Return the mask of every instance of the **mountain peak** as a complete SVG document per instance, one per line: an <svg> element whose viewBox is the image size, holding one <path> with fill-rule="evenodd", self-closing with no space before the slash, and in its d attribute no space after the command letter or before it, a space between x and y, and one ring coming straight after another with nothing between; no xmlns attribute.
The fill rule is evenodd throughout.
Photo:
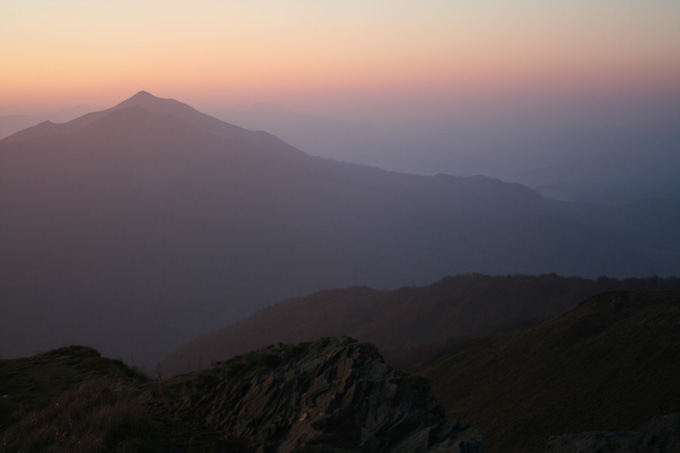
<svg viewBox="0 0 680 453"><path fill-rule="evenodd" d="M168 114L182 118L185 120L190 119L195 123L197 115L203 117L204 115L199 113L192 107L188 105L171 98L160 98L146 91L142 90L126 100L113 107L110 111L116 111L122 109L133 107L140 108L157 113Z"/></svg>
<svg viewBox="0 0 680 453"><path fill-rule="evenodd" d="M160 105L173 100L169 99L165 99L157 97L150 93L146 91L142 90L135 94L131 97L117 105L116 107L141 106L148 107L154 105Z"/></svg>
<svg viewBox="0 0 680 453"><path fill-rule="evenodd" d="M141 90L130 98L129 100L154 99L160 99L145 90Z"/></svg>

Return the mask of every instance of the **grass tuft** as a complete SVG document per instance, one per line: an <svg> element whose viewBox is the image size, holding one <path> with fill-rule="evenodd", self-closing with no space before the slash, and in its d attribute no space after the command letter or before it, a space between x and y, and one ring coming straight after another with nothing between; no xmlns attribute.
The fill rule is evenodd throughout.
<svg viewBox="0 0 680 453"><path fill-rule="evenodd" d="M109 382L90 382L84 383L76 389L65 393L56 401L46 407L28 412L2 434L2 451L12 452L33 451L62 451L85 452L112 451L161 451L162 429L151 417L145 407L145 397L137 392L122 388L120 380Z"/></svg>

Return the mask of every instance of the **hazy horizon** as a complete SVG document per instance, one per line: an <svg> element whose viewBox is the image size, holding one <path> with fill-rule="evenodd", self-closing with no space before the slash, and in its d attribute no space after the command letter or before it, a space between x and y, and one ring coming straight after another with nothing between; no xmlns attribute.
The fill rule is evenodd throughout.
<svg viewBox="0 0 680 453"><path fill-rule="evenodd" d="M382 115L368 109L354 114L339 109L324 111L297 110L287 105L273 102L226 104L212 110L193 105L199 110L235 125L269 132L308 154L372 166L403 173L430 175L445 173L457 176L485 175L530 186L549 198L610 204L621 204L654 197L677 197L680 192L677 170L680 166L680 134L676 126L680 113L680 95L646 97L630 93L616 97L609 95L582 97L548 96L487 98L459 97L457 102L440 101L438 109L390 109L394 113ZM0 116L0 139L16 131L43 121L64 122L88 112L109 108L81 106L30 115Z"/></svg>
<svg viewBox="0 0 680 453"><path fill-rule="evenodd" d="M585 98L592 96L662 96L680 93L680 4L666 0L613 2L572 1L567 4L531 0L464 2L398 0L391 2L255 2L143 2L121 1L112 5L68 0L57 5L33 1L3 3L0 7L0 50L7 69L0 76L0 115L54 110L75 105L112 105L142 89L161 97L178 98L204 111L239 103L272 102L288 105L292 109L318 113L332 111L394 114L394 107L423 106L433 112L460 98L501 100L510 97L555 96Z"/></svg>
<svg viewBox="0 0 680 453"><path fill-rule="evenodd" d="M654 196L671 196L680 189L675 184L680 138L676 132L680 109L680 3L665 0L613 2L539 2L535 0L464 2L398 0L390 2L245 2L144 2L88 3L72 0L52 4L33 1L0 3L0 51L6 70L0 74L0 116L50 112L79 105L112 106L142 89L162 98L173 98L219 118L245 127L267 130L308 153L407 173L468 175L483 174L528 185L551 197L582 201L621 203Z"/></svg>

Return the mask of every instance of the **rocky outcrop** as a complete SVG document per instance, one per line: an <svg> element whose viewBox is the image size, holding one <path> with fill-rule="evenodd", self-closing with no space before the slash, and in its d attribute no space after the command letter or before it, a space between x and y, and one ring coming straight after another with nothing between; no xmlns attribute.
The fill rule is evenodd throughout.
<svg viewBox="0 0 680 453"><path fill-rule="evenodd" d="M680 414L673 414L655 418L635 431L615 433L602 431L556 436L550 437L546 449L546 453L615 453L638 452L655 453L676 452L680 451Z"/></svg>
<svg viewBox="0 0 680 453"><path fill-rule="evenodd" d="M425 378L409 376L388 367L374 346L347 338L327 338L315 342L292 345L279 344L216 364L211 368L195 374L179 376L166 382L166 391L184 395L183 400L173 403L173 411L191 423L212 430L225 440L238 441L247 449L260 452L319 451L440 452L485 452L484 442L481 435L465 423L445 419L443 406L433 395Z"/></svg>

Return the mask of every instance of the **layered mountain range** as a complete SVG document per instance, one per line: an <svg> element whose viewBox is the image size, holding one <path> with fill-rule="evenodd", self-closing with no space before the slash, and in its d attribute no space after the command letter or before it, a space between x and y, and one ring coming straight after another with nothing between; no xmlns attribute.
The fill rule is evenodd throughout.
<svg viewBox="0 0 680 453"><path fill-rule="evenodd" d="M151 364L195 336L223 326L272 303L325 288L365 285L384 288L427 283L460 272L483 272L492 274L553 272L594 277L669 274L677 272L678 239L671 233L679 218L677 204L671 204L660 235L645 235L646 228L629 227L597 210L557 204L520 185L482 177L414 176L309 156L264 132L253 132L209 117L182 103L141 92L113 108L88 114L64 124L45 122L0 140L0 300L0 357L11 357L72 343L85 343L128 361Z"/></svg>
<svg viewBox="0 0 680 453"><path fill-rule="evenodd" d="M393 366L405 367L427 360L456 345L475 337L509 331L538 324L571 308L586 299L601 293L617 290L667 290L680 289L680 278L632 278L621 280L602 277L594 280L577 277L561 277L554 274L498 276L471 274L448 277L434 284L417 287L404 287L390 291L359 287L325 290L303 297L292 299L266 307L248 318L197 338L180 348L158 364L154 371L164 376L206 368L212 361L221 360L274 343L309 341L325 336L347 335L375 344Z"/></svg>
<svg viewBox="0 0 680 453"><path fill-rule="evenodd" d="M25 358L0 361L0 447L4 451L104 451L363 452L601 452L675 452L680 446L680 387L676 384L680 366L680 291L616 291L597 295L538 325L518 331L476 338L453 346L413 368L409 374L391 369L373 345L346 337L321 339L297 344L276 344L215 363L199 371L162 380L151 380L118 361L105 358L92 348L72 346Z"/></svg>

